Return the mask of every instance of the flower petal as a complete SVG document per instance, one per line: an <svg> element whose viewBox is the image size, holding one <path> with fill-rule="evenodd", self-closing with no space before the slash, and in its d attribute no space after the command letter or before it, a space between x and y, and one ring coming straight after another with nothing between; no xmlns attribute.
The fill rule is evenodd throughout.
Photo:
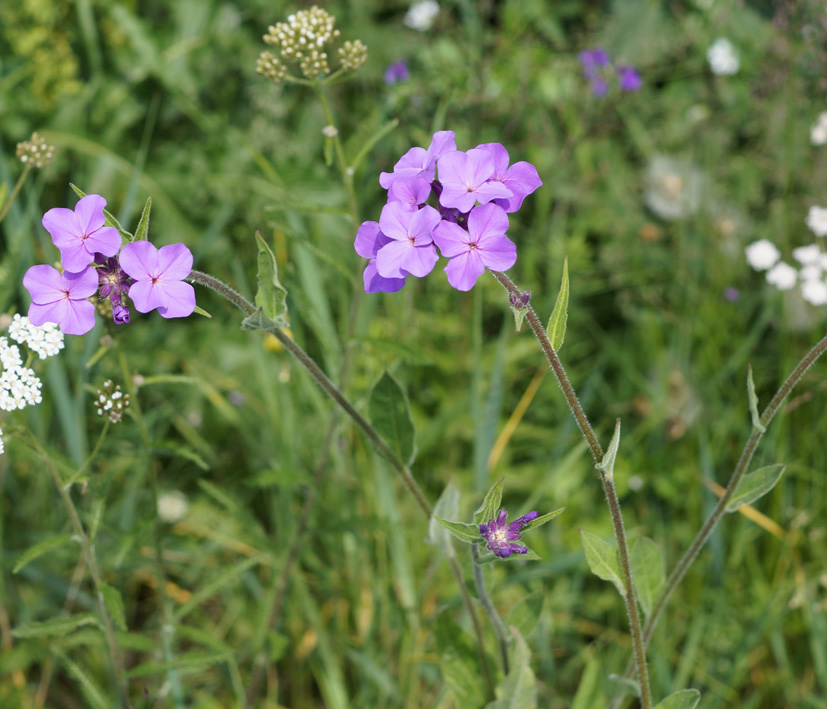
<svg viewBox="0 0 827 709"><path fill-rule="evenodd" d="M79 236L80 230L73 210L65 208L54 208L47 211L42 218L42 224L46 230L50 233L54 245L59 248L77 243Z"/></svg>
<svg viewBox="0 0 827 709"><path fill-rule="evenodd" d="M95 321L94 315L95 311L95 306L90 302L86 300L69 300L65 301L68 305L64 317L59 323L60 329L64 334L82 335L88 332L94 327Z"/></svg>
<svg viewBox="0 0 827 709"><path fill-rule="evenodd" d="M365 221L360 226L357 232L354 244L355 249L358 255L364 258L371 259L375 258L377 251L382 246L378 242L382 234L378 222L372 221ZM388 241L386 237L385 244Z"/></svg>
<svg viewBox="0 0 827 709"><path fill-rule="evenodd" d="M39 327L45 323L60 323L65 317L69 302L67 298L62 298L61 300L46 304L42 304L32 303L29 308L28 317L32 324Z"/></svg>
<svg viewBox="0 0 827 709"><path fill-rule="evenodd" d="M505 271L511 268L516 261L517 257L516 245L509 239L502 234L501 236L487 237L479 241L477 250L481 261L485 267L495 271Z"/></svg>
<svg viewBox="0 0 827 709"><path fill-rule="evenodd" d="M453 258L444 269L450 285L460 291L469 291L475 284L478 277L484 272L485 268L475 248L465 253Z"/></svg>
<svg viewBox="0 0 827 709"><path fill-rule="evenodd" d="M129 242L122 248L119 258L121 268L131 277L140 280L155 278L159 273L159 264L158 251L150 242L143 240ZM158 306L152 306L149 310Z"/></svg>
<svg viewBox="0 0 827 709"><path fill-rule="evenodd" d="M193 255L186 245L182 243L178 243L161 247L158 252L159 266L159 275L166 281L179 281L187 277L192 270L193 260Z"/></svg>
<svg viewBox="0 0 827 709"><path fill-rule="evenodd" d="M373 293L380 292L391 293L399 291L405 284L406 278L385 278L380 275L376 268L376 259L371 259L365 269L363 276L364 287L366 293Z"/></svg>
<svg viewBox="0 0 827 709"><path fill-rule="evenodd" d="M37 265L29 268L23 278L23 284L29 291L34 303L41 305L52 303L65 298L64 283L59 272L51 266L45 265Z"/></svg>
<svg viewBox="0 0 827 709"><path fill-rule="evenodd" d="M468 251L470 247L470 234L454 223L443 220L435 228L433 234L434 241L439 248L443 256L452 258Z"/></svg>
<svg viewBox="0 0 827 709"><path fill-rule="evenodd" d="M166 318L187 317L193 313L196 305L195 294L193 286L180 280L171 280L163 283L161 287L165 302L164 307L158 307L159 314Z"/></svg>
<svg viewBox="0 0 827 709"><path fill-rule="evenodd" d="M79 236L87 236L104 227L105 221L103 210L106 205L106 201L102 196L95 194L89 194L79 200L76 205L74 211L76 223L80 230ZM114 230L116 234L118 230Z"/></svg>
<svg viewBox="0 0 827 709"><path fill-rule="evenodd" d="M137 310L142 313L147 313L156 308L166 307L166 300L162 288L155 284L149 279L138 280L138 281L130 286L128 295L132 300Z"/></svg>

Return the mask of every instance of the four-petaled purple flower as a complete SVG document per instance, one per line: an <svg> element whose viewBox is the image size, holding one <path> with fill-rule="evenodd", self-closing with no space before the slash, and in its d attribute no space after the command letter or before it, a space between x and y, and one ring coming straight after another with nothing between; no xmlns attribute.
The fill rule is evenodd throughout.
<svg viewBox="0 0 827 709"><path fill-rule="evenodd" d="M435 133L428 149L417 147L412 148L395 164L393 173L381 173L379 180L381 187L389 189L393 181L403 178L418 177L423 177L429 182L433 179L437 160L446 153L456 150L455 135L454 131L440 131Z"/></svg>
<svg viewBox="0 0 827 709"><path fill-rule="evenodd" d="M77 273L67 271L62 274L49 265L36 265L28 269L23 279L23 284L29 291L33 301L29 308L28 317L33 325L40 326L47 322L56 323L64 334L83 335L94 327L94 305L86 299L94 294L98 287L98 278L94 268L88 267Z"/></svg>
<svg viewBox="0 0 827 709"><path fill-rule="evenodd" d="M389 293L398 292L405 284L405 277L397 278L385 278L379 274L376 265L376 255L383 246L390 244L393 240L382 234L378 223L374 221L366 221L358 229L354 245L357 253L364 258L370 259L363 274L364 289L366 293L384 292Z"/></svg>
<svg viewBox="0 0 827 709"><path fill-rule="evenodd" d="M499 143L486 143L476 147L490 153L494 162L494 172L489 180L502 183L506 188L512 192L513 197L505 199L501 198L493 199L494 203L502 207L506 212L511 213L519 210L525 197L534 192L542 183L536 168L528 162L520 161L509 167L509 155L505 148Z"/></svg>
<svg viewBox="0 0 827 709"><path fill-rule="evenodd" d="M484 271L486 267L496 271L506 271L516 262L516 245L505 236L509 225L507 216L503 208L495 204L485 204L472 210L468 218L467 231L456 224L446 221L441 221L434 230L433 238L443 255L451 259L445 269L450 285L461 291L469 291L475 284L477 279Z"/></svg>
<svg viewBox="0 0 827 709"><path fill-rule="evenodd" d="M132 241L124 246L120 254L120 265L126 274L136 281L129 287L129 295L138 311L145 313L157 308L159 313L165 318L186 317L194 312L196 301L193 287L182 280L188 276L192 269L193 255L184 244L167 245L158 249L148 241Z"/></svg>
<svg viewBox="0 0 827 709"><path fill-rule="evenodd" d="M525 526L538 517L538 512L533 511L507 524L507 513L505 509L501 509L496 519L490 519L487 524L481 524L479 528L480 534L485 541L488 549L496 556L502 558L507 558L514 554L527 554L528 548L517 543L522 537L520 532Z"/></svg>
<svg viewBox="0 0 827 709"><path fill-rule="evenodd" d="M441 220L438 210L426 205L420 210L412 210L402 202L390 202L383 208L379 222L381 232L393 241L377 251L376 266L379 274L385 278L404 278L408 273L417 277L422 277L430 273L439 258L433 243L433 229Z"/></svg>
<svg viewBox="0 0 827 709"><path fill-rule="evenodd" d="M469 212L477 202L484 204L496 199L511 199L515 194L502 182L490 179L494 176L495 168L493 156L489 151L476 148L466 152L454 151L444 154L439 161L439 181L443 188L439 198L440 205L447 208L455 208L464 213Z"/></svg>
<svg viewBox="0 0 827 709"><path fill-rule="evenodd" d="M82 272L94 259L96 252L106 256L114 256L121 247L121 236L115 228L105 226L104 208L107 201L99 195L90 194L80 199L74 210L65 208L52 208L42 217L42 224L51 235L53 243L60 251L62 264L65 270L74 273Z"/></svg>

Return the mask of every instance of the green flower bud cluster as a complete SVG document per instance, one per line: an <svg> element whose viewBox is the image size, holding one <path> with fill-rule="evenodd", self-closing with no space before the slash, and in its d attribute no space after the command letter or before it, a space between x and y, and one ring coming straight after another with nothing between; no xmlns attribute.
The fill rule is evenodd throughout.
<svg viewBox="0 0 827 709"><path fill-rule="evenodd" d="M47 167L53 156L54 146L47 145L45 140L35 131L29 141L24 141L17 144L16 156L25 164L32 164L34 167L41 168Z"/></svg>
<svg viewBox="0 0 827 709"><path fill-rule="evenodd" d="M346 41L343 46L338 52L342 68L347 71L355 71L365 63L367 58L367 47L358 39L354 41Z"/></svg>
<svg viewBox="0 0 827 709"><path fill-rule="evenodd" d="M287 74L287 67L270 51L263 51L257 60L256 69L257 73L261 74L277 83L281 82Z"/></svg>

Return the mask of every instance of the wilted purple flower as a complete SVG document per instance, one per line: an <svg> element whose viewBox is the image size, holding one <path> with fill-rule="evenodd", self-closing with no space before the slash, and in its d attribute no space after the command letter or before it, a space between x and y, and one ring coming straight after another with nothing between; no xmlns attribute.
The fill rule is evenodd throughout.
<svg viewBox="0 0 827 709"><path fill-rule="evenodd" d="M456 150L455 135L454 131L440 131L435 133L428 149L417 147L412 148L395 164L393 173L381 173L379 178L380 184L384 189L389 189L393 181L401 178L422 177L430 182L434 178L436 161L444 154Z"/></svg>
<svg viewBox="0 0 827 709"><path fill-rule="evenodd" d="M465 213L470 212L477 202L484 204L496 199L510 199L515 194L501 182L491 180L495 171L494 158L488 150L472 149L466 152L454 151L443 155L439 161L439 181L443 188L439 198L440 205L447 208L455 208Z"/></svg>
<svg viewBox="0 0 827 709"><path fill-rule="evenodd" d="M506 212L511 213L518 211L525 197L533 192L542 185L536 168L528 162L520 161L509 167L509 155L505 148L499 143L489 143L480 145L476 148L490 153L494 162L494 172L490 180L501 183L514 194L510 199L499 198L492 201L502 207Z"/></svg>
<svg viewBox="0 0 827 709"><path fill-rule="evenodd" d="M406 63L404 60L400 60L388 66L384 74L384 80L386 84L391 85L398 82L407 82L410 78L410 74Z"/></svg>
<svg viewBox="0 0 827 709"><path fill-rule="evenodd" d="M52 208L42 217L42 224L51 235L53 243L60 250L63 268L71 273L80 273L93 260L96 252L107 256L114 256L121 247L122 238L114 227L106 227L103 210L107 202L101 195L89 194L78 201L74 210L65 208Z"/></svg>
<svg viewBox="0 0 827 709"><path fill-rule="evenodd" d="M430 273L439 258L433 243L433 230L441 219L438 211L432 207L426 206L419 210L413 210L402 202L391 202L384 207L380 217L379 226L382 233L393 241L379 248L376 258L377 271L383 278L404 278L408 273L417 277L422 277Z"/></svg>
<svg viewBox="0 0 827 709"><path fill-rule="evenodd" d="M192 254L184 244L175 244L162 247L158 249L148 241L139 240L126 244L120 252L120 267L136 282L129 287L129 295L139 312L146 313L156 308L164 318L187 317L194 312L196 301L193 287L181 280L188 276L192 268L193 260Z"/></svg>
<svg viewBox="0 0 827 709"><path fill-rule="evenodd" d="M122 296L127 294L134 280L121 268L117 257L105 257L101 254L96 254L94 263L98 264L97 271L100 286L99 297L104 300L109 298L113 309L113 318L116 324L125 324L129 322L130 318L129 310L123 305Z"/></svg>
<svg viewBox="0 0 827 709"><path fill-rule="evenodd" d="M630 66L619 65L616 70L618 75L618 83L621 90L626 91L638 91L642 86L642 80L640 75L636 69Z"/></svg>
<svg viewBox="0 0 827 709"><path fill-rule="evenodd" d="M494 204L486 204L475 208L468 214L467 231L454 223L442 221L434 229L433 238L443 255L451 259L445 269L450 285L461 291L469 291L475 284L477 279L484 271L486 267L496 271L504 271L513 266L517 258L515 245L505 235L509 225L507 215L502 208Z"/></svg>
<svg viewBox="0 0 827 709"><path fill-rule="evenodd" d="M525 554L529 550L524 546L516 543L523 536L519 533L525 526L538 517L538 512L533 511L508 524L506 510L501 509L496 519L490 519L487 524L483 524L479 527L482 538L486 540L486 546L496 557L507 558L514 554Z"/></svg>
<svg viewBox="0 0 827 709"><path fill-rule="evenodd" d="M366 221L358 229L354 245L357 253L364 258L370 259L363 274L364 289L366 293L384 292L388 293L397 292L405 285L405 277L399 278L385 278L379 274L376 268L376 255L383 246L389 244L393 241L381 232L378 222L372 221Z"/></svg>
<svg viewBox="0 0 827 709"><path fill-rule="evenodd" d="M36 326L40 326L47 322L57 323L64 334L83 335L94 327L94 305L85 299L95 294L98 287L98 277L93 268L87 267L78 273L65 272L61 274L50 265L36 265L28 269L23 279L23 284L29 291L33 301L28 312L29 321Z"/></svg>

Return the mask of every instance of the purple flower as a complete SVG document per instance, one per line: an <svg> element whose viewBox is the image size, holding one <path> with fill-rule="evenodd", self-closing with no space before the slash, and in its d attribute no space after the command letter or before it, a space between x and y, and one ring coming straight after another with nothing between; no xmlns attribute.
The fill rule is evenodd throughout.
<svg viewBox="0 0 827 709"><path fill-rule="evenodd" d="M433 238L443 255L451 259L445 269L450 285L458 290L469 291L486 268L502 272L513 266L516 260L516 246L505 235L509 225L507 215L502 208L494 204L486 204L473 209L468 218L467 231L456 224L442 220L434 230Z"/></svg>
<svg viewBox="0 0 827 709"><path fill-rule="evenodd" d="M28 269L23 279L23 284L29 291L33 301L27 314L32 325L39 326L47 322L56 323L64 334L83 335L94 327L94 305L86 299L96 293L98 286L98 277L93 268L88 267L77 273L67 271L62 274L49 265L37 265Z"/></svg>
<svg viewBox="0 0 827 709"><path fill-rule="evenodd" d="M597 48L584 50L579 53L578 59L583 66L588 78L589 72L593 72L596 68L610 65L610 58L607 52L603 48Z"/></svg>
<svg viewBox="0 0 827 709"><path fill-rule="evenodd" d="M616 69L618 76L618 83L621 90L626 91L638 91L642 86L642 80L640 75L637 70L630 66L619 65Z"/></svg>
<svg viewBox="0 0 827 709"><path fill-rule="evenodd" d="M145 313L157 308L160 314L165 318L186 317L192 314L195 308L195 296L193 287L181 280L188 276L192 268L193 260L192 254L184 244L175 244L157 248L147 241L140 240L127 243L120 252L120 266L135 282L129 289L129 295L138 311Z"/></svg>
<svg viewBox="0 0 827 709"><path fill-rule="evenodd" d="M114 227L106 227L103 211L107 201L99 195L91 194L80 199L77 203L75 209L59 208L50 209L42 218L42 224L51 235L53 243L60 250L63 268L73 273L79 273L93 260L96 253L114 257L123 242L118 232Z"/></svg>
<svg viewBox="0 0 827 709"><path fill-rule="evenodd" d="M381 232L378 222L372 221L366 221L358 229L354 245L357 253L364 258L370 259L363 274L364 289L366 293L384 292L388 293L397 292L405 285L405 278L383 278L376 269L376 255L383 246L390 244L392 240Z"/></svg>
<svg viewBox="0 0 827 709"><path fill-rule="evenodd" d="M420 147L411 148L395 165L393 173L381 173L379 181L382 188L389 189L393 181L401 178L422 177L429 182L434 178L436 161L445 153L456 150L455 135L454 131L440 131L434 134L431 144L427 150Z"/></svg>
<svg viewBox="0 0 827 709"><path fill-rule="evenodd" d="M525 554L529 550L524 546L516 543L523 536L519 533L525 526L538 517L538 512L533 511L508 524L506 510L501 509L496 520L492 519L479 527L482 538L486 540L486 546L496 557L507 558L514 554Z"/></svg>
<svg viewBox="0 0 827 709"><path fill-rule="evenodd" d="M732 287L728 287L723 290L723 295L726 300L730 302L735 302L739 300L740 296L739 292L736 288Z"/></svg>
<svg viewBox="0 0 827 709"><path fill-rule="evenodd" d="M403 202L412 209L418 209L420 205L426 202L431 193L431 184L425 179L421 177L396 179L392 182L388 191L388 202Z"/></svg>
<svg viewBox="0 0 827 709"><path fill-rule="evenodd" d="M129 310L123 305L122 297L128 293L130 286L135 282L121 268L117 257L105 257L98 253L95 257L95 263L98 264L97 271L100 286L99 297L104 300L109 298L113 309L113 318L116 324L124 324L129 322L130 317Z"/></svg>
<svg viewBox="0 0 827 709"><path fill-rule="evenodd" d="M493 201L507 212L512 213L518 211L525 197L535 191L542 183L535 167L528 162L520 161L509 167L509 155L505 148L499 143L489 143L480 145L476 148L490 153L494 162L494 172L490 180L502 183L508 189L512 192L513 196L507 199L498 198Z"/></svg>
<svg viewBox="0 0 827 709"><path fill-rule="evenodd" d="M384 80L387 85L391 85L398 82L407 82L410 78L410 74L406 63L404 60L400 60L388 66L384 74Z"/></svg>
<svg viewBox="0 0 827 709"><path fill-rule="evenodd" d="M438 211L429 205L414 211L401 202L391 202L384 207L380 216L379 225L382 234L391 239L391 242L379 248L376 258L377 271L383 278L403 278L409 273L417 277L422 277L430 273L439 258L432 240L434 228L441 219Z"/></svg>
<svg viewBox="0 0 827 709"><path fill-rule="evenodd" d="M458 151L449 152L439 159L439 180L443 188L439 198L440 205L447 208L455 208L462 212L470 212L476 202L484 204L498 198L509 199L515 195L501 182L491 180L495 171L494 159L489 151L477 149L472 149L466 152Z"/></svg>

